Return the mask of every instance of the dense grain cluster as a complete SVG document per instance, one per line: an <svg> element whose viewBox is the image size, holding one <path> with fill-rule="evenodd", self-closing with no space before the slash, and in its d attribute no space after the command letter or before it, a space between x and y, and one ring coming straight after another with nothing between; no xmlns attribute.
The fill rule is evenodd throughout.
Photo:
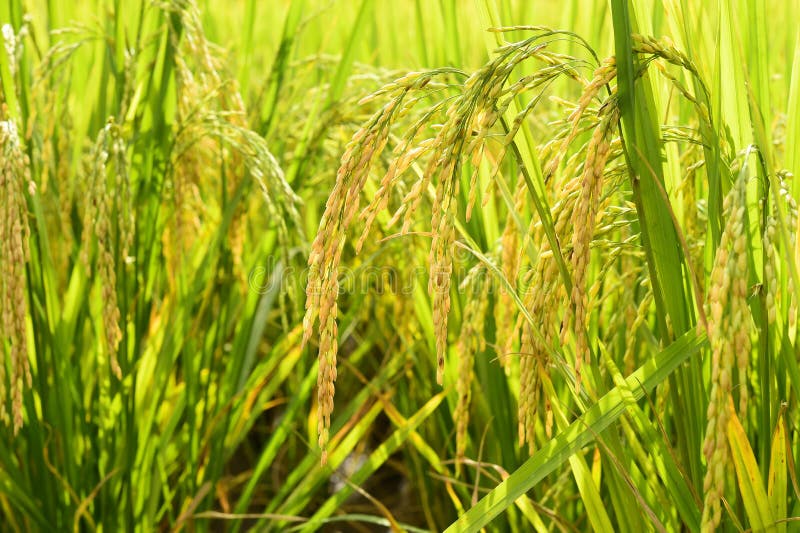
<svg viewBox="0 0 800 533"><path fill-rule="evenodd" d="M531 454L535 448L535 431L542 401L545 408L545 434L549 436L552 430L552 414L547 396L542 400L542 380L550 377L551 353L559 339L557 327L558 321L559 301L564 295L565 290L560 278L555 254L560 252L551 250L549 243L542 235L543 231L539 222L534 222L530 231L542 245L537 263L527 274L527 284L523 302L535 324L525 321L522 326L520 345L520 388L518 410L518 429L520 446L527 444ZM567 240L572 234L570 223L580 189L580 177L571 179L561 187L558 198L552 208L555 234L560 241Z"/></svg>
<svg viewBox="0 0 800 533"><path fill-rule="evenodd" d="M0 143L2 150L0 177L0 302L2 306L2 326L0 330L4 340L0 345L4 357L0 358L0 418L8 425L9 419L7 407L5 403L7 382L6 375L5 339L8 339L10 352L8 362L11 372L9 378L12 401L13 428L16 435L23 423L23 408L22 404L23 382L30 387L32 381L28 356L26 325L27 302L25 265L30 259L29 244L30 231L28 223L28 210L24 192L26 188L32 196L35 190L30 174L28 160L23 150L15 122L8 117L8 112L4 103L0 117Z"/></svg>
<svg viewBox="0 0 800 533"><path fill-rule="evenodd" d="M454 416L456 427L456 457L457 461L464 458L467 442L467 432L469 420L469 411L471 406L472 386L474 376L473 367L476 354L484 352L486 345L485 326L486 314L489 301L489 289L491 285L485 267L481 264L477 264L461 284L462 291L467 297L467 302L462 317L462 324L457 346L458 360L458 368L457 387L458 401Z"/></svg>
<svg viewBox="0 0 800 533"><path fill-rule="evenodd" d="M333 410L334 384L337 376L336 358L338 350L337 299L339 288L338 269L345 242L345 233L358 208L361 191L368 176L374 158L380 155L387 142L389 124L398 102L393 100L376 113L369 125L362 128L352 140L342 158L333 192L330 196L309 256L309 273L306 291L307 296L303 340L303 345L310 339L315 321L319 319L318 386L317 411L319 440L323 464L327 461L327 444L329 437L330 418Z"/></svg>
<svg viewBox="0 0 800 533"><path fill-rule="evenodd" d="M580 131L581 120L589 107L602 89L610 83L616 76L616 61L614 56L605 60L601 66L595 72L593 78L590 83L586 85L576 106L568 119L571 125L568 135L563 138L558 149L554 150L553 156L547 165L544 170L546 179L554 173L560 164L563 157L567 152L569 146L576 138Z"/></svg>
<svg viewBox="0 0 800 533"><path fill-rule="evenodd" d="M360 215L366 226L355 247L357 251L361 248L378 211L388 206L391 191L404 171L424 156L423 170L391 218L389 226L403 217L402 234L408 233L426 192L434 185L434 192L431 210L428 291L432 298L432 314L436 351L437 383L443 382L448 339L448 320L451 304L451 286L460 176L467 160L473 165L466 208L467 220L477 199L479 171L490 134L518 95L542 86L563 73L575 78L574 70L564 67L569 58L548 52L545 45L535 43L538 37L500 48L495 59L469 77L463 84L463 92L449 102L443 115L444 121L433 136L415 144L415 139L427 122L442 114L443 102L433 104L401 138L394 150L394 155L373 199ZM359 205L360 197L374 162L383 151L389 139L389 126L419 101L411 94L424 90L435 77L460 73L451 69L440 69L424 73L412 73L386 86L362 102L366 103L380 95L391 95L391 100L356 133L343 156L333 191L329 197L309 259L304 341L309 340L315 320L320 320L320 334L318 398L320 444L324 451L331 414L337 350L336 327L338 281L336 279L347 230ZM543 61L545 67L506 86L511 75L519 64L531 57ZM518 114L505 135L500 160L533 106L529 105ZM508 273L513 276L515 245L506 235L507 256L503 260ZM602 86L606 77L601 77L592 95ZM493 170L495 176L499 169L499 161ZM504 332L513 331L503 324ZM586 98L586 107L591 99L591 95Z"/></svg>
<svg viewBox="0 0 800 533"><path fill-rule="evenodd" d="M572 215L571 224L574 229L572 240L572 252L573 284L571 299L576 341L575 363L576 381L576 388L581 389L581 365L590 363L590 349L586 330L587 310L586 275L590 257L590 245L596 225L596 220L603 184L603 176L611 147L611 137L618 119L618 111L613 102L606 109L605 114L593 133L587 149L587 155L581 179L581 192Z"/></svg>
<svg viewBox="0 0 800 533"><path fill-rule="evenodd" d="M703 531L714 530L719 525L722 515L721 500L724 496L726 475L730 460L727 439L727 428L729 417L729 404L733 402L733 387L734 373L738 368L739 417L745 419L748 393L747 372L750 350L750 315L747 303L747 235L744 229L745 197L745 180L742 174L726 198L724 207L728 218L714 261L709 292L709 317L711 332L710 340L712 353L710 402L707 413L708 419L703 449L707 464L707 469L704 481Z"/></svg>
<svg viewBox="0 0 800 533"><path fill-rule="evenodd" d="M795 242L795 255L800 253L800 246L797 245L796 239L800 238L800 218L796 201L787 188L789 184L785 180L786 176L779 173L780 183L779 196L785 205L786 211L786 225L789 230L789 238ZM785 275L787 288L786 293L787 301L782 302L782 309L787 310L787 326L791 335L797 331L798 303L799 300L794 277L788 271ZM796 255L795 259L796 263L800 265L799 255ZM789 263L781 265L788 269L792 267ZM777 232L778 227L774 228Z"/></svg>
<svg viewBox="0 0 800 533"><path fill-rule="evenodd" d="M531 454L535 448L535 434L542 394L542 378L550 373L550 350L555 336L552 324L557 320L556 311L556 299L559 291L557 283L558 272L553 258L540 258L539 265L532 275L524 302L532 317L541 321L544 332L544 339L540 339L535 335L533 326L527 322L523 323L520 346L520 388L518 410L518 429L520 446L527 444ZM552 416L546 404L550 400L545 399L546 417L545 432L550 435L552 427Z"/></svg>
<svg viewBox="0 0 800 533"><path fill-rule="evenodd" d="M117 269L123 265L132 242L132 229L131 200L124 141L119 127L112 119L99 134L91 156L86 203L83 220L82 256L87 271L91 271L92 237L96 240L97 253L96 266L100 279L102 302L102 317L105 336L105 346L113 373L121 380L122 374L118 359L118 347L123 335L122 324L117 298Z"/></svg>
<svg viewBox="0 0 800 533"><path fill-rule="evenodd" d="M513 213L510 209L506 217L505 225L500 244L501 266L503 275L509 282L512 289L516 290L521 261L520 252L520 230L515 219L524 209L528 194L524 180L520 177L517 184L514 200ZM516 331L518 325L517 314L512 296L504 287L498 294L497 302L494 308L497 333L497 350L499 359L506 371L510 373L510 359L509 355L512 350Z"/></svg>

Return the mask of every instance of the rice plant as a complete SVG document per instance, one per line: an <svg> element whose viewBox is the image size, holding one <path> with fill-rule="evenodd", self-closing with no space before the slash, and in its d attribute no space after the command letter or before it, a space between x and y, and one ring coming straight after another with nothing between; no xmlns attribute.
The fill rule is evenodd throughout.
<svg viewBox="0 0 800 533"><path fill-rule="evenodd" d="M465 0L396 3L373 0L243 2L133 1L57 3L11 1L1 7L0 250L3 361L0 371L0 507L2 530L511 531L792 531L800 520L797 289L800 285L798 197L800 62L797 1L573 0L565 3Z"/></svg>

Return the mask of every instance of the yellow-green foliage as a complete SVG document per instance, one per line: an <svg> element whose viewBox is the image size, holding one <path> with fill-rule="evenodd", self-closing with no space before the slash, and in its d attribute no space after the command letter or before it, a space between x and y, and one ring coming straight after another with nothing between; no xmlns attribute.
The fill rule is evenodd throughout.
<svg viewBox="0 0 800 533"><path fill-rule="evenodd" d="M0 235L0 531L303 530L390 528L395 531L562 530L638 531L791 530L800 517L797 290L800 285L800 233L797 213L800 115L800 1L570 0L566 1L458 0L83 1L12 0L1 6Z"/></svg>

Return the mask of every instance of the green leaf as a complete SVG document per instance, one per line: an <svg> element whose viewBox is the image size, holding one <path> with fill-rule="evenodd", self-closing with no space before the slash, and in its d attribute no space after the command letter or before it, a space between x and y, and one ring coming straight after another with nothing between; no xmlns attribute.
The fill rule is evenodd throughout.
<svg viewBox="0 0 800 533"><path fill-rule="evenodd" d="M561 433L549 441L508 478L492 490L447 529L448 533L477 531L512 504L545 477L591 441L625 412L626 397L623 391L615 387ZM706 345L706 336L691 329L653 359L643 365L625 380L627 387L632 390L636 399L641 399L645 393L666 379L680 365Z"/></svg>
<svg viewBox="0 0 800 533"><path fill-rule="evenodd" d="M773 516L778 520L787 519L787 449L788 443L786 439L786 431L782 415L778 421L773 437L771 451L768 479L768 494L770 506ZM779 523L777 527L779 533L786 533L786 523Z"/></svg>
<svg viewBox="0 0 800 533"><path fill-rule="evenodd" d="M347 485L330 497L305 525L302 531L315 531L321 524L323 519L328 517L335 512L353 491L352 486L359 486L382 465L388 460L393 453L413 435L417 427L430 416L444 399L446 392L441 392L432 398L416 413L408 419L405 426L397 429L390 437L371 453L369 457L359 470L351 476Z"/></svg>
<svg viewBox="0 0 800 533"><path fill-rule="evenodd" d="M660 136L659 111L656 106L649 78L645 75L637 81L637 74L644 65L633 51L632 33L637 29L632 4L641 4L630 0L613 0L612 8L618 75L618 86L624 151L628 166L633 197L637 212L650 280L657 309L656 319L662 343L687 331L694 322L688 282L684 276L684 260L680 241L671 220L671 206L662 191L666 190L662 165L662 142ZM677 410L686 414L676 420L686 438L679 441L683 460L687 461L694 484L699 484L702 468L700 464L705 398L699 360L693 360L689 366L676 374L671 392Z"/></svg>
<svg viewBox="0 0 800 533"><path fill-rule="evenodd" d="M353 25L351 33L335 74L330 86L330 90L328 96L328 105L332 105L341 98L348 78L352 70L355 57L356 47L362 40L364 32L367 26L368 18L372 11L375 0L363 0L359 8L357 17Z"/></svg>
<svg viewBox="0 0 800 533"><path fill-rule="evenodd" d="M728 403L729 418L727 433L739 489L748 519L753 530L762 531L773 525L775 521L755 457L744 430L733 407L732 401Z"/></svg>

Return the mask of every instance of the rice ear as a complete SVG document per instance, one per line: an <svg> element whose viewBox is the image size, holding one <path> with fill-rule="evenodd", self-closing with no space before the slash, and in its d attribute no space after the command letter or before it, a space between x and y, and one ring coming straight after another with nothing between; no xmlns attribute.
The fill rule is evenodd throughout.
<svg viewBox="0 0 800 533"><path fill-rule="evenodd" d="M725 429L728 425L729 413L728 404L732 402L734 372L738 367L739 383L739 417L744 419L747 407L747 371L751 346L749 334L750 326L750 314L747 302L747 281L748 277L744 215L746 207L744 173L740 173L740 177L725 199L724 207L728 217L714 261L708 298L711 351L711 385L707 415L707 424L703 450L707 465L704 486L705 495L702 519L702 530L712 530L719 526L722 516L721 500L724 496L726 478L731 465L730 452Z"/></svg>
<svg viewBox="0 0 800 533"><path fill-rule="evenodd" d="M16 123L9 117L5 103L0 110L0 144L3 153L0 162L0 277L0 302L2 306L2 320L0 324L0 331L10 344L10 363L11 373L9 377L12 401L13 429L15 436L23 424L23 386L31 386L32 380L28 355L28 344L26 326L27 303L26 292L26 265L30 259L29 245L30 231L28 224L25 191L35 195L35 186L31 179L29 160L23 150ZM0 420L9 424L8 408L5 404L7 381L4 342L0 347L0 396Z"/></svg>

